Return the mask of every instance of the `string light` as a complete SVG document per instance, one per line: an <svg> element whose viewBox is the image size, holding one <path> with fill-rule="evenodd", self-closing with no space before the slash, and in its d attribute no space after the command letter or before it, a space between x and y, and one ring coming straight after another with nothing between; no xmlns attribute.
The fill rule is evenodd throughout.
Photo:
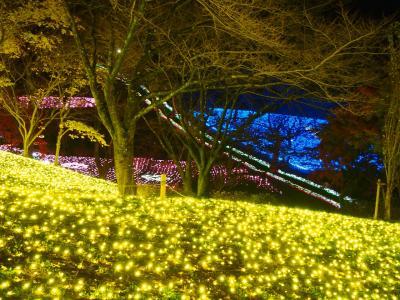
<svg viewBox="0 0 400 300"><path fill-rule="evenodd" d="M283 177L270 172L269 170L271 166L267 161L250 154L244 152L235 147L226 144L224 154L236 161L241 163L249 169L255 171L268 177L287 184L291 187L310 196L323 201L337 208L341 208L340 203L323 194L326 193L337 198L341 195L333 190L322 186L310 180L301 177L297 175L278 170L278 171ZM155 111L164 119L169 121L177 130L184 131L186 130L175 121L183 118L165 101L162 106ZM315 146L318 142L317 138L312 134L308 143L304 137L300 137L296 143L302 147L306 147L311 145ZM304 118L308 128L313 124L317 127L327 122L324 120L316 120L309 118ZM214 141L214 137L206 133L205 135L206 139L205 144L210 146L210 142ZM248 116L254 112L241 110L237 113ZM304 158L300 158L298 157L295 164L296 168L301 169L298 162L304 161ZM350 197L345 195L344 200L351 202L354 200ZM151 92L146 87L142 86L142 88L147 94ZM214 112L221 114L222 109L215 108ZM152 103L150 99L145 99L146 104L151 105ZM217 130L208 124L207 124L211 131ZM318 161L314 161L312 165L317 165L321 163ZM269 114L267 118L271 116L275 114ZM308 169L304 165L303 168Z"/></svg>
<svg viewBox="0 0 400 300"><path fill-rule="evenodd" d="M136 157L133 163L135 173L135 177L138 184L158 184L160 180L160 174L167 174L167 183L171 186L175 186L180 185L182 181L176 164L171 160L158 160L151 158L144 158ZM227 168L221 165L215 165L210 172L212 181L222 182L225 184L229 183L233 185L244 184L248 183L253 184L259 188L271 192L280 192L273 185L271 181L260 174L251 174L247 168L241 167L235 168L229 172L229 177ZM64 156L60 156L59 161L60 165L65 168L76 171L89 176L98 177L98 171L94 157ZM34 151L33 155L42 159L45 164L52 164L55 156L50 154L40 155ZM8 145L0 145L0 150L16 153L22 153L21 149ZM114 168L110 168L105 179L112 181L116 181ZM106 159L100 158L103 164L110 161Z"/></svg>
<svg viewBox="0 0 400 300"><path fill-rule="evenodd" d="M239 180L255 179L257 186L272 192L276 192L279 190L272 186L270 178L284 183L295 189L325 202L337 208L342 207L339 203L333 199L327 196L327 194L336 198L340 197L339 193L300 176L280 170L277 171L281 176L269 172L270 164L264 160L244 152L234 147L226 146L226 150L225 154L229 156L234 160L239 162L249 169L258 172L258 175L245 176ZM134 161L135 167L135 171L138 184L158 183L158 175L164 173L168 175L170 185L177 185L181 181L177 169L172 166L163 171L159 169L160 164L153 165L158 170L154 173L139 173L140 157ZM92 159L83 157L71 157L60 164L63 166L91 176L98 176L98 171L93 162L79 162L83 160ZM168 103L164 102L162 107L157 110L161 117L168 120L179 130L184 130L175 120L181 119L180 115L176 113ZM70 97L68 100L68 106L72 108L90 108L95 107L95 102L94 98L88 97ZM40 106L46 108L60 108L62 104L58 97L50 97L43 98ZM306 137L299 137L293 143L302 147L308 147L317 143L317 138L311 134ZM319 126L327 122L321 119L301 118L307 127ZM258 120L251 126L260 127L266 118L276 118L276 114L267 114ZM294 165L298 168L308 169L299 163L305 159L297 157ZM245 118L251 114L251 111L241 110L238 112L241 118ZM115 175L112 169L107 175L107 180L115 180ZM18 99L23 103L29 103L29 97L23 96ZM18 149L9 149L10 147L2 145L0 148L7 151L21 151ZM142 92L149 95L150 91L145 86L141 85ZM213 110L216 115L221 114L222 109L217 108ZM343 199L350 202L354 200L350 197L346 195ZM294 117L289 121L295 124L298 117ZM205 135L210 142L214 139L211 135ZM151 105L152 101L149 99L145 99L146 104ZM52 161L54 158L48 157L43 161ZM314 166L321 163L317 161L313 161ZM37 154L37 158L44 156Z"/></svg>
<svg viewBox="0 0 400 300"><path fill-rule="evenodd" d="M95 99L91 97L69 97L67 100L66 104L70 108L94 108L95 106ZM63 101L61 101L59 97L51 96L47 97L40 99L39 107L42 108L61 108L63 105ZM31 98L27 96L21 96L17 98L21 103L25 105L29 105L30 102L36 100L34 97Z"/></svg>
<svg viewBox="0 0 400 300"><path fill-rule="evenodd" d="M50 297L64 299L158 299L162 298L199 299L236 299L245 298L304 299L308 298L347 299L398 299L400 284L400 251L399 224L363 219L307 210L222 200L202 200L191 198L120 198L115 184L0 151L0 236L1 263L0 298L23 299Z"/></svg>

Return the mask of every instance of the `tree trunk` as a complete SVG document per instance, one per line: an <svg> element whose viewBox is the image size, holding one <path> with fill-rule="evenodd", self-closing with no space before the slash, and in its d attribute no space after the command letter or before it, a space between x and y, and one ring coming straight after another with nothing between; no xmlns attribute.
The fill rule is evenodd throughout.
<svg viewBox="0 0 400 300"><path fill-rule="evenodd" d="M26 157L30 157L30 146L28 142L27 143L27 139L24 139L23 144L23 156Z"/></svg>
<svg viewBox="0 0 400 300"><path fill-rule="evenodd" d="M393 28L394 30L393 34L389 35L390 55L390 64L391 70L390 74L391 80L391 90L388 98L389 102L388 110L385 117L384 134L383 147L384 161L386 176L386 186L385 205L384 220L390 220L391 216L391 203L393 192L396 187L399 175L400 167L400 95L400 74L399 70L400 60L400 48L398 44L398 39L400 36L398 29Z"/></svg>
<svg viewBox="0 0 400 300"><path fill-rule="evenodd" d="M386 220L390 220L391 218L391 203L393 191L393 186L392 184L388 182L386 185L386 189L384 201L384 219Z"/></svg>
<svg viewBox="0 0 400 300"><path fill-rule="evenodd" d="M272 149L272 157L270 167L271 165L270 170L272 173L276 173L279 168L279 158L281 151L283 139L279 136L277 136L272 142L274 143Z"/></svg>
<svg viewBox="0 0 400 300"><path fill-rule="evenodd" d="M183 189L184 195L192 196L194 194L193 190L192 171L191 163L190 159L187 159L185 166L185 168L182 180L183 185Z"/></svg>
<svg viewBox="0 0 400 300"><path fill-rule="evenodd" d="M59 165L59 160L61 144L62 134L63 136L63 131L62 127L60 127L58 133L57 137L55 153L54 160L54 165Z"/></svg>
<svg viewBox="0 0 400 300"><path fill-rule="evenodd" d="M113 164L113 162L112 158L110 158L108 154L104 161L102 161L102 159L100 155L99 143L94 143L94 156L95 162L98 172L98 177L102 179L107 179L107 175L109 171Z"/></svg>
<svg viewBox="0 0 400 300"><path fill-rule="evenodd" d="M134 175L133 162L133 141L129 143L128 139L123 139L122 141L118 139L113 139L114 161L115 173L119 192L122 196L131 195L136 195L136 187Z"/></svg>
<svg viewBox="0 0 400 300"><path fill-rule="evenodd" d="M386 187L384 195L384 219L386 220L390 220L391 218L391 205L393 194L396 184L396 166L394 166L389 162L393 162L391 161L385 161L388 163L385 165L386 177L386 183L385 187Z"/></svg>
<svg viewBox="0 0 400 300"><path fill-rule="evenodd" d="M200 198L208 198L209 196L209 171L207 170L199 170L199 173L197 181L197 191L196 196Z"/></svg>

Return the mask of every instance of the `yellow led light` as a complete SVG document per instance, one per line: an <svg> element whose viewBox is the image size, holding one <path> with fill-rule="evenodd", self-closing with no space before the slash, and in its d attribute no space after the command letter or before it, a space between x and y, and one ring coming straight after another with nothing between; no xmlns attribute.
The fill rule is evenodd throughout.
<svg viewBox="0 0 400 300"><path fill-rule="evenodd" d="M119 298L156 299L180 297L184 299L249 298L263 298L273 294L276 298L311 299L317 294L324 299L397 299L398 285L400 278L400 251L399 224L380 222L306 210L212 199L204 200L189 198L148 199L128 197L121 199L114 184L55 168L0 152L0 220L3 232L0 238L1 259L6 268L0 266L2 294L12 298L48 297L56 299L64 296L72 298L113 299ZM7 181L2 181L2 176L7 176Z"/></svg>
<svg viewBox="0 0 400 300"><path fill-rule="evenodd" d="M10 282L8 281L3 281L0 285L0 289L5 289L9 287L10 286Z"/></svg>

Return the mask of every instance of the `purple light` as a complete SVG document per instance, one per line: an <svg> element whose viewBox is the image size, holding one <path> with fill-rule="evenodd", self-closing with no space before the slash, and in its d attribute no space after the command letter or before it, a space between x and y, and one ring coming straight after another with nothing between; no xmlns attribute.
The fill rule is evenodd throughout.
<svg viewBox="0 0 400 300"><path fill-rule="evenodd" d="M182 184L182 180L180 176L176 164L171 160L158 160L151 158L146 158L140 157L133 160L135 175L137 184L158 184L160 174L167 174L167 181L168 185L175 187ZM272 192L279 192L272 184L269 178L256 174L252 174L246 167L234 168L231 171L222 165L217 165L212 168L210 172L212 180L216 182L220 182L224 184L230 184L237 185L245 183L251 183L262 189ZM62 167L93 177L98 177L99 175L94 157L64 156L60 156L59 162ZM46 163L53 163L54 159L54 155L42 154L34 151L33 158L41 160ZM22 150L11 145L0 145L0 150L21 154ZM110 168L106 176L106 180L116 181L114 168ZM109 159L100 158L102 164L109 163Z"/></svg>
<svg viewBox="0 0 400 300"><path fill-rule="evenodd" d="M70 108L91 108L95 107L95 102L94 98L90 97L69 97L67 101L67 106ZM57 108L59 109L63 107L63 103L60 99L59 97L51 96L47 97L44 97L41 102L40 104L40 108ZM18 99L22 104L27 106L30 102L30 98L27 96L20 96Z"/></svg>

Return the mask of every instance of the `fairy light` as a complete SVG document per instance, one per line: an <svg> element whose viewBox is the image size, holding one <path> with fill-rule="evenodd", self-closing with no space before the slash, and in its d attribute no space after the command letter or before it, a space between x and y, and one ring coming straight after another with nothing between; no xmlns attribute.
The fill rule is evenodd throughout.
<svg viewBox="0 0 400 300"><path fill-rule="evenodd" d="M69 97L67 100L66 105L71 108L91 108L95 107L95 99L91 97ZM59 97L51 96L48 97L46 97L42 98L39 104L41 109L42 108L61 108L63 105L63 101L61 101ZM21 96L17 98L22 104L28 105L29 103L30 102L35 100L35 97L31 98L27 96Z"/></svg>
<svg viewBox="0 0 400 300"><path fill-rule="evenodd" d="M234 160L240 162L250 169L287 184L296 189L311 196L326 202L340 209L340 204L336 201L310 188L316 189L320 190L335 197L340 197L339 193L309 180L294 174L278 170L278 174L283 175L284 177L268 172L270 164L266 161L244 152L234 147L226 146L226 153ZM94 162L78 162L75 160L86 160L87 158L75 158L69 158L75 161L66 161L61 163L62 166L93 176L98 176ZM175 112L171 106L165 101L162 106L156 110L162 118L167 119L179 130L184 130L174 119L178 120L182 117ZM67 105L72 108L91 108L95 107L95 100L91 97L69 97ZM41 100L40 106L46 108L60 108L63 102L57 97L51 96L46 97ZM167 172L159 171L158 173L148 174L135 174L139 184L156 183L155 174L159 175ZM327 121L321 119L303 118L306 127L319 126ZM177 184L181 180L176 169L172 174L168 174L169 184ZM258 184L258 187L265 188L271 191L277 191L272 186L270 182L265 186ZM139 95L151 93L146 86L141 85L142 92L138 92ZM23 103L29 103L30 99L26 96L22 96L18 99ZM108 180L115 180L115 175L113 171L106 175ZM265 117L257 119L253 126L259 127ZM241 110L242 118L251 114L251 111ZM307 143L315 144L318 140L314 137L310 137L311 141ZM221 114L222 108L214 108L215 114ZM354 200L350 197L346 195L343 199L350 202ZM268 114L268 118L276 118L276 114ZM149 99L145 99L146 104L151 105L152 101ZM54 158L45 158L44 160L48 162L54 160ZM212 141L214 137L207 135L208 140ZM300 138L297 144L304 144ZM22 151L19 149L13 149L13 151ZM257 165L262 166L261 170ZM257 177L264 177L261 174ZM208 124L211 129L212 125ZM295 166L302 168L300 165ZM166 112L164 114L163 108ZM135 159L135 165L137 164Z"/></svg>
<svg viewBox="0 0 400 300"><path fill-rule="evenodd" d="M0 238L1 266L0 295L6 298L24 299L37 298L140 299L179 298L183 299L254 298L265 298L273 295L276 299L320 297L330 299L397 299L400 279L400 239L399 234L400 224L369 220L307 210L213 199L203 200L191 198L145 199L128 197L121 200L114 183L93 178L0 151L0 218L2 234Z"/></svg>
<svg viewBox="0 0 400 300"><path fill-rule="evenodd" d="M160 174L167 174L167 183L172 186L178 186L182 181L178 169L172 160L158 160L151 158L143 158L139 157L134 159L134 165L135 175L138 184L158 184L160 180ZM273 192L279 192L273 185L271 181L260 174L251 174L247 168L234 168L229 174L236 175L233 180L228 178L228 170L223 165L216 165L209 171L213 180L223 181L226 185L229 181L232 185L247 183L255 184L258 188ZM59 161L62 167L90 176L97 177L98 173L94 157L64 156L60 156ZM0 150L17 153L22 153L21 149L5 145L0 145ZM107 179L111 181L116 181L114 170L112 167L107 174ZM54 155L46 155L42 156L45 163L51 164L54 160Z"/></svg>

